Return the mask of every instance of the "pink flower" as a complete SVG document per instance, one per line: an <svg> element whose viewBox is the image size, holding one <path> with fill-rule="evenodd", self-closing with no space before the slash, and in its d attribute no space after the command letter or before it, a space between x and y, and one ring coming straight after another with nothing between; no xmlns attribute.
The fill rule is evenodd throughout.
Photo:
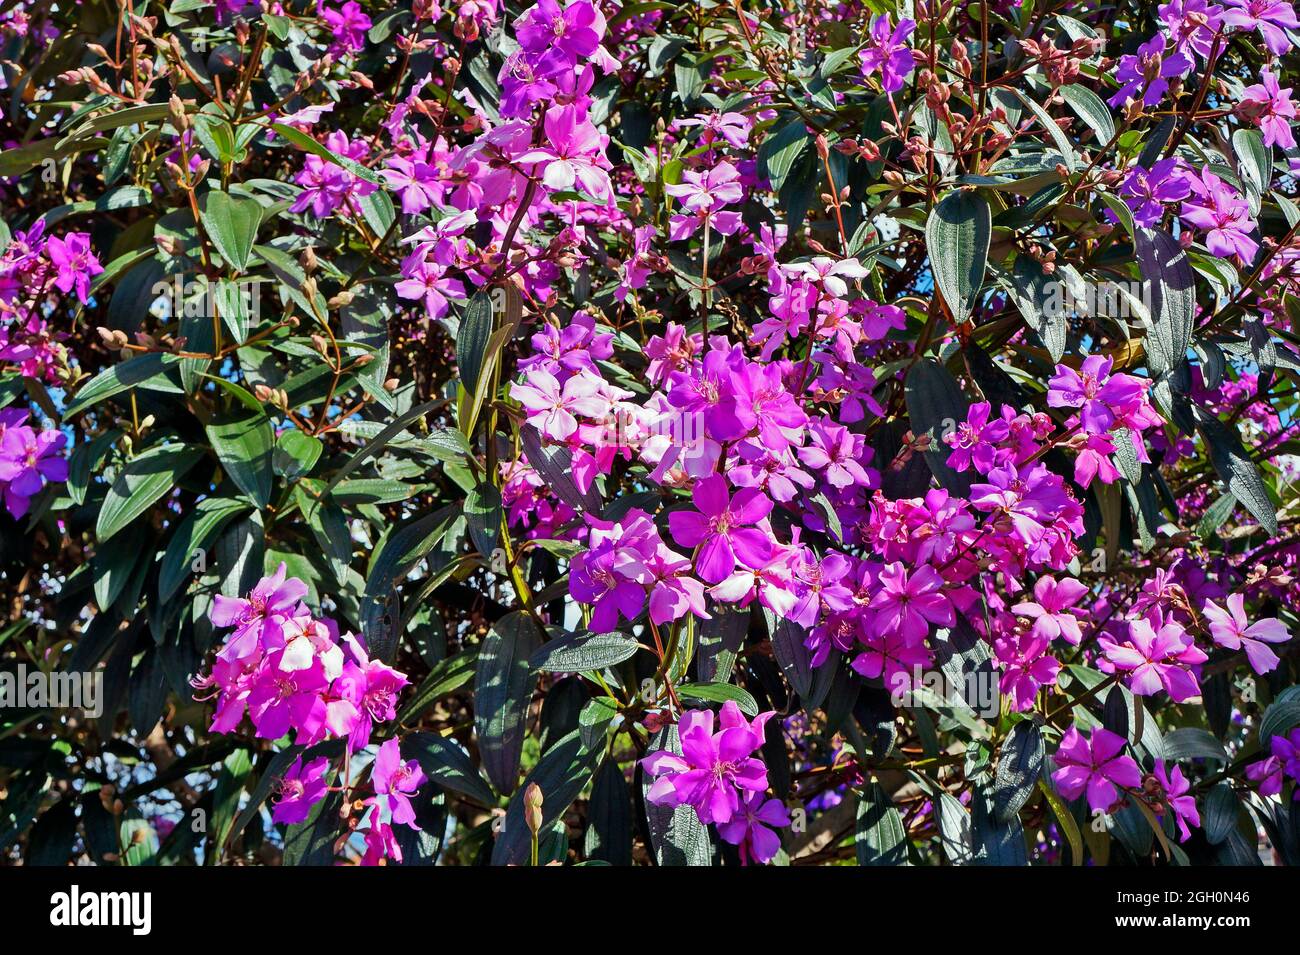
<svg viewBox="0 0 1300 955"><path fill-rule="evenodd" d="M355 0L348 0L339 11L330 10L322 5L320 15L330 28L335 38L332 48L335 52L358 52L365 48L366 33L372 26L371 20L364 12Z"/></svg>
<svg viewBox="0 0 1300 955"><path fill-rule="evenodd" d="M577 431L578 424L575 414L601 419L608 411L610 403L600 396L601 381L588 373L580 372L567 379L563 385L546 369L534 366L526 374L528 384L516 383L511 386L511 395L527 409L529 421L545 436L562 443Z"/></svg>
<svg viewBox="0 0 1300 955"><path fill-rule="evenodd" d="M875 73L880 72L882 89L888 93L896 92L902 89L906 78L913 71L914 61L907 41L917 27L912 19L900 19L896 27L891 27L889 14L879 14L872 23L868 43L860 53L862 76L869 77Z"/></svg>
<svg viewBox="0 0 1300 955"><path fill-rule="evenodd" d="M604 155L601 135L585 116L573 104L553 107L547 111L544 122L547 145L529 151L517 159L522 163L543 163L542 181L551 191L560 192L572 190L577 182L593 198L604 200L611 195L611 187L608 174L600 165Z"/></svg>
<svg viewBox="0 0 1300 955"><path fill-rule="evenodd" d="M255 654L260 646L276 649L283 645L283 620L308 592L307 584L296 578L286 578L287 570L285 563L281 562L273 576L262 578L246 598L229 598L222 595L214 596L209 618L214 627L235 627L235 633L218 654L221 659L232 660L246 659Z"/></svg>
<svg viewBox="0 0 1300 955"><path fill-rule="evenodd" d="M753 861L764 864L774 858L781 848L780 838L773 830L790 825L789 813L783 803L776 799L770 799L762 792L748 790L743 793L741 811L726 822L718 825L718 834L727 842L739 846L742 865Z"/></svg>
<svg viewBox="0 0 1300 955"><path fill-rule="evenodd" d="M57 288L66 293L75 288L78 299L84 304L88 301L91 278L105 271L91 249L89 233L69 233L66 238L50 237L46 246L46 254L58 271L54 283Z"/></svg>
<svg viewBox="0 0 1300 955"><path fill-rule="evenodd" d="M720 716L721 729L714 733L714 716L711 710L689 710L682 714L679 726L681 756L664 749L646 757L640 761L647 773L658 778L647 791L646 799L655 805L674 806L689 804L695 809L702 822L724 824L730 821L740 808L739 790L761 793L768 789L767 771L763 761L750 755L764 743L764 725L775 713L769 711L748 722L734 701L727 701L722 706Z"/></svg>
<svg viewBox="0 0 1300 955"><path fill-rule="evenodd" d="M1092 731L1091 741L1084 738L1075 726L1071 726L1065 733L1055 758L1058 769L1051 775L1062 796L1071 801L1086 791L1089 805L1094 810L1106 811L1120 798L1116 787L1138 788L1142 781L1142 773L1132 757L1122 754L1125 744L1124 739L1116 734L1099 727Z"/></svg>
<svg viewBox="0 0 1300 955"><path fill-rule="evenodd" d="M956 621L953 606L944 591L944 580L932 566L924 563L910 573L902 563L896 562L885 566L880 572L880 588L872 598L868 606L874 611L873 626L888 634L897 632L909 643L918 643L928 635L931 623L945 627L953 626Z"/></svg>
<svg viewBox="0 0 1300 955"><path fill-rule="evenodd" d="M1152 695L1164 689L1175 702L1182 702L1200 695L1199 683L1187 667L1205 662L1208 657L1192 641L1181 626L1175 622L1165 622L1158 611L1152 618L1129 621L1127 642L1119 643L1104 635L1098 640L1105 656L1097 663L1104 672L1127 672L1126 684L1135 695Z"/></svg>
<svg viewBox="0 0 1300 955"><path fill-rule="evenodd" d="M395 738L390 738L381 745L375 759L371 779L376 794L371 801L378 808L386 809L390 815L392 822L403 824L418 830L415 819L415 810L410 800L427 778L415 760L402 762L399 741Z"/></svg>
<svg viewBox="0 0 1300 955"><path fill-rule="evenodd" d="M1036 601L1018 603L1011 608L1014 613L1034 619L1032 633L1050 642L1059 637L1076 646L1081 642L1082 636L1077 618L1069 611L1088 591L1087 587L1074 578L1066 578L1059 581L1049 575L1042 575L1035 584L1033 593Z"/></svg>
<svg viewBox="0 0 1300 955"><path fill-rule="evenodd" d="M1266 618L1250 624L1244 608L1244 595L1234 594L1227 598L1227 611L1211 600L1206 601L1203 611L1209 625L1212 638L1217 645L1233 650L1244 649L1251 667L1259 674L1270 672L1278 665L1279 657L1266 645L1270 643L1281 643L1290 639L1289 629L1278 618Z"/></svg>
<svg viewBox="0 0 1300 955"><path fill-rule="evenodd" d="M1164 803L1173 813L1180 832L1180 841L1186 842L1190 837L1189 825L1199 828L1201 824L1194 797L1189 795L1190 785L1177 765L1173 766L1171 774L1166 774L1164 760L1157 760L1155 764L1155 776L1164 791Z"/></svg>
<svg viewBox="0 0 1300 955"><path fill-rule="evenodd" d="M273 810L273 821L282 824L294 824L303 822L308 816L312 807L326 795L327 787L324 776L330 761L322 757L303 766L301 758L296 759L279 783Z"/></svg>
<svg viewBox="0 0 1300 955"><path fill-rule="evenodd" d="M772 545L767 534L751 526L766 517L772 509L772 502L758 490L751 488L742 489L729 499L727 480L721 475L715 474L696 483L691 496L698 511L682 510L669 513L669 530L678 545L688 548L698 548L697 569L699 576L706 582L717 583L729 577L735 569L738 560L751 567L762 567L771 553Z"/></svg>
<svg viewBox="0 0 1300 955"><path fill-rule="evenodd" d="M1103 435L1113 427L1117 418L1127 413L1145 400L1146 386L1142 380L1126 374L1110 375L1113 360L1109 356L1091 355L1085 358L1078 372L1065 365L1057 365L1054 377L1050 380L1047 401L1050 407L1076 407L1081 409L1080 422L1085 432Z"/></svg>
<svg viewBox="0 0 1300 955"><path fill-rule="evenodd" d="M1054 684L1061 666L1058 660L1048 654L1048 641L1034 632L999 638L995 643L995 653L1003 669L998 690L1005 696L1009 697L1012 711L1021 712L1032 708L1039 689L1043 686Z"/></svg>
<svg viewBox="0 0 1300 955"><path fill-rule="evenodd" d="M1297 106L1291 101L1292 89L1281 88L1275 75L1268 68L1261 71L1261 83L1247 87L1243 92L1241 101L1237 107L1237 113L1260 128L1266 146L1278 145L1285 149L1293 149L1297 146L1289 123L1297 118Z"/></svg>

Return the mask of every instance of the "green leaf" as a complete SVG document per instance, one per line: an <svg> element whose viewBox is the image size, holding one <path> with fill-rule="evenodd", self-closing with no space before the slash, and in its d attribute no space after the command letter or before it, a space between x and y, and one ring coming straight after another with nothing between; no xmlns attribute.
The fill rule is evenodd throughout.
<svg viewBox="0 0 1300 955"><path fill-rule="evenodd" d="M1096 148L1100 148L1108 144L1115 134L1115 126L1110 110L1103 100L1087 87L1077 84L1069 84L1059 88L1058 92L1076 114L1097 136Z"/></svg>
<svg viewBox="0 0 1300 955"><path fill-rule="evenodd" d="M1163 741L1165 758L1171 761L1199 758L1216 760L1223 763L1228 763L1228 756L1223 745L1211 732L1195 727L1176 728L1166 734Z"/></svg>
<svg viewBox="0 0 1300 955"><path fill-rule="evenodd" d="M387 184L381 177L356 161L337 154L305 133L293 127L278 123L272 123L271 128L276 134L295 146L320 157L346 170L355 176L375 185L383 187Z"/></svg>
<svg viewBox="0 0 1300 955"><path fill-rule="evenodd" d="M274 432L266 414L260 414L207 424L206 431L213 449L222 466L236 486L250 497L258 508L264 510L270 502L272 483L272 448L274 444Z"/></svg>
<svg viewBox="0 0 1300 955"><path fill-rule="evenodd" d="M909 864L907 856L908 841L901 815L888 795L878 782L873 782L858 798L856 815L855 842L858 866L901 866Z"/></svg>
<svg viewBox="0 0 1300 955"><path fill-rule="evenodd" d="M977 191L965 189L948 193L932 210L926 225L926 240L928 256L936 285L957 323L968 319L977 300L984 279L991 236L991 211L987 202Z"/></svg>
<svg viewBox="0 0 1300 955"><path fill-rule="evenodd" d="M211 821L209 828L212 849L204 859L209 865L220 862L220 849L225 845L238 811L240 798L252 768L252 760L248 750L241 748L232 752L225 760L215 788Z"/></svg>
<svg viewBox="0 0 1300 955"><path fill-rule="evenodd" d="M442 787L466 797L489 809L496 805L496 798L461 745L453 739L434 733L414 733L403 738L403 749L405 753L415 758L425 773Z"/></svg>
<svg viewBox="0 0 1300 955"><path fill-rule="evenodd" d="M175 488L180 478L204 456L204 449L199 445L173 444L154 447L135 458L119 472L106 497L97 519L96 533L101 545L128 524L141 516L161 497Z"/></svg>
<svg viewBox="0 0 1300 955"><path fill-rule="evenodd" d="M98 373L77 391L75 399L64 409L63 417L67 419L99 402L136 386L167 393L182 394L184 390L164 374L178 365L182 359L174 355L159 353L147 353L136 356L114 365Z"/></svg>
<svg viewBox="0 0 1300 955"><path fill-rule="evenodd" d="M539 627L526 612L515 611L498 620L481 644L476 665L474 694L475 724L482 764L495 788L502 793L513 792L516 785L526 728L525 721L537 679L527 662L543 641Z"/></svg>
<svg viewBox="0 0 1300 955"><path fill-rule="evenodd" d="M332 792L314 806L305 821L287 827L284 838L283 866L333 866L335 861L334 845L341 834L339 811L342 804L342 793ZM327 772L327 778L333 774Z"/></svg>
<svg viewBox="0 0 1300 955"><path fill-rule="evenodd" d="M1044 747L1040 729L1033 720L1023 720L1015 725L999 748L999 760L993 788L993 807L995 820L1004 824L1014 818L1033 792L1041 773L1044 755Z"/></svg>
<svg viewBox="0 0 1300 955"><path fill-rule="evenodd" d="M752 718L758 715L759 711L758 703L750 693L741 687L729 683L707 682L680 685L676 689L677 695L683 699L696 700L713 703L735 702L745 714Z"/></svg>
<svg viewBox="0 0 1300 955"><path fill-rule="evenodd" d="M1201 825L1207 840L1211 845L1219 845L1236 829L1240 807L1240 803L1231 786L1225 782L1221 782L1210 788L1202 801L1201 815Z"/></svg>
<svg viewBox="0 0 1300 955"><path fill-rule="evenodd" d="M1146 337L1146 346L1149 368L1157 376L1172 370L1185 360L1192 333L1196 307L1194 273L1186 252L1172 236L1165 232L1139 227L1134 238L1139 271L1144 281L1144 291L1149 290L1150 324Z"/></svg>
<svg viewBox="0 0 1300 955"><path fill-rule="evenodd" d="M1053 361L1057 363L1067 349L1068 317L1059 292L1063 278L1059 273L1054 276L1046 273L1038 262L1028 255L1017 255L1012 272L1010 290L1017 308L1042 341Z"/></svg>
<svg viewBox="0 0 1300 955"><path fill-rule="evenodd" d="M628 866L632 864L632 840L633 822L631 808L631 793L623 772L614 758L608 758L602 764L594 779L587 814L587 827L584 838L584 852L588 859L606 862L611 865Z"/></svg>
<svg viewBox="0 0 1300 955"><path fill-rule="evenodd" d="M295 429L283 431L277 439L272 454L272 466L274 473L291 481L309 474L322 454L323 445L320 439Z"/></svg>
<svg viewBox="0 0 1300 955"><path fill-rule="evenodd" d="M254 199L233 197L223 192L215 191L207 194L205 206L200 213L205 231L225 261L236 271L242 273L246 270L262 215L262 206Z"/></svg>
<svg viewBox="0 0 1300 955"><path fill-rule="evenodd" d="M927 435L931 441L924 455L931 471L941 486L956 495L965 497L969 492L971 480L967 473L957 472L946 463L952 450L941 439L956 429L966 419L968 404L957 383L944 366L931 359L921 359L909 370L905 383L905 397L912 430L917 437Z"/></svg>
<svg viewBox="0 0 1300 955"><path fill-rule="evenodd" d="M198 503L176 528L166 549L159 572L158 587L160 600L167 602L191 572L191 567L198 553L204 552L214 544L226 524L237 515L251 509L245 500L226 498L206 498Z"/></svg>
<svg viewBox="0 0 1300 955"><path fill-rule="evenodd" d="M471 297L461 317L456 340L456 360L461 382L471 395L478 386L479 378L485 365L488 345L493 332L494 320L491 298L486 291L480 290Z"/></svg>
<svg viewBox="0 0 1300 955"><path fill-rule="evenodd" d="M529 658L528 663L532 669L559 673L598 670L621 663L634 655L640 647L635 638L622 632L598 633L578 632L568 634L544 644Z"/></svg>
<svg viewBox="0 0 1300 955"><path fill-rule="evenodd" d="M1275 509L1258 468L1245 451L1235 428L1227 426L1216 416L1197 408L1196 413L1197 421L1205 441L1207 450L1215 470L1233 495L1272 536L1276 536L1279 530Z"/></svg>
<svg viewBox="0 0 1300 955"><path fill-rule="evenodd" d="M812 140L804 120L800 117L796 116L774 133L768 135L764 140L759 150L759 160L760 172L766 175L774 191L780 191L796 161Z"/></svg>
<svg viewBox="0 0 1300 955"><path fill-rule="evenodd" d="M464 512L471 539L482 556L490 561L494 560L494 553L498 547L503 514L501 492L492 483L480 482L465 497Z"/></svg>
<svg viewBox="0 0 1300 955"><path fill-rule="evenodd" d="M397 724L408 724L415 720L439 699L467 684L474 677L477 654L477 647L462 652L439 662L411 695L398 713Z"/></svg>
<svg viewBox="0 0 1300 955"><path fill-rule="evenodd" d="M1284 736L1292 729L1300 724L1300 699L1282 699L1276 701L1268 707L1259 723L1258 736L1261 748L1270 747L1272 736Z"/></svg>

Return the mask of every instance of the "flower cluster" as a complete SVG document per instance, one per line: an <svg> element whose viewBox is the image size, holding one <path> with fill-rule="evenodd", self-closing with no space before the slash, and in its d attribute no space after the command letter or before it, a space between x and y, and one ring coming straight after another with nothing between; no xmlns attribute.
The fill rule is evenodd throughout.
<svg viewBox="0 0 1300 955"><path fill-rule="evenodd" d="M257 737L277 741L292 733L293 742L308 749L324 741L338 738L346 744L344 763L370 745L376 725L394 720L399 693L408 683L405 675L370 656L356 635L340 632L332 620L315 617L301 600L309 591L304 581L288 576L283 562L273 575L264 578L243 598L215 595L209 618L214 627L234 629L218 651L210 673L194 680L194 685L216 698L212 732L235 733L246 714ZM368 863L388 856L402 861L391 826L396 823L418 828L409 798L425 778L415 762L402 762L397 739L387 739L379 748L370 777L375 794L364 802L372 807L365 836ZM304 763L300 756L282 779L274 815L277 822L300 823L329 790L326 781L329 760L323 757Z"/></svg>
<svg viewBox="0 0 1300 955"><path fill-rule="evenodd" d="M21 518L29 511L32 499L49 482L62 482L68 479L68 462L62 453L67 441L66 434L54 429L37 430L27 424L28 411L16 408L0 408L0 491L5 507L14 518Z"/></svg>

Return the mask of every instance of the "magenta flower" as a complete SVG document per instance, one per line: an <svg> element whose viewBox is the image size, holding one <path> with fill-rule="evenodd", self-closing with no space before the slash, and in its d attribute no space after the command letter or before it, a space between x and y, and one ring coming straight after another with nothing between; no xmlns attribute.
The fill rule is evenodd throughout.
<svg viewBox="0 0 1300 955"><path fill-rule="evenodd" d="M734 701L726 701L721 708L719 732L714 733L714 716L711 710L689 710L682 714L679 726L681 756L663 749L642 759L641 764L647 773L658 778L647 791L646 799L653 804L666 806L691 805L705 824L729 822L740 808L739 790L761 793L768 789L767 770L762 760L751 755L764 743L764 725L775 713L769 711L748 722Z"/></svg>
<svg viewBox="0 0 1300 955"><path fill-rule="evenodd" d="M1094 810L1106 811L1120 798L1116 787L1137 788L1142 784L1142 775L1137 763L1130 757L1122 754L1125 744L1124 739L1116 734L1099 727L1093 730L1090 741L1082 736L1076 727L1072 726L1065 733L1055 757L1058 768L1051 776L1061 794L1068 800L1074 800L1086 791L1089 805Z"/></svg>
<svg viewBox="0 0 1300 955"><path fill-rule="evenodd" d="M773 831L790 825L790 817L785 805L776 799L770 799L762 792L748 790L743 793L741 809L727 822L718 824L718 834L729 843L739 846L742 866L753 861L764 865L777 855L781 848L780 837Z"/></svg>
<svg viewBox="0 0 1300 955"><path fill-rule="evenodd" d="M543 368L535 366L526 373L527 383L516 383L511 386L511 395L527 409L529 422L535 426L543 436L562 443L578 430L577 414L600 419L608 413L610 403L600 395L602 381L586 372L581 372L568 378L562 386L555 376Z"/></svg>
<svg viewBox="0 0 1300 955"><path fill-rule="evenodd" d="M1284 0L1225 0L1225 11L1222 15L1222 24L1240 29L1258 31L1269 51L1278 56L1288 53L1292 44L1285 30L1300 30L1300 25L1292 5Z"/></svg>
<svg viewBox="0 0 1300 955"><path fill-rule="evenodd" d="M1166 204L1181 201L1190 194L1191 188L1183 171L1182 162L1177 156L1155 162L1149 170L1135 164L1119 187L1119 193L1133 213L1135 224L1149 228L1156 226L1163 217Z"/></svg>
<svg viewBox="0 0 1300 955"><path fill-rule="evenodd" d="M1054 684L1061 666L1060 662L1048 654L1048 642L1042 636L1032 632L999 638L994 644L995 654L1003 669L999 687L1001 694L1009 698L1011 709L1016 712L1023 712L1032 708L1039 690L1042 686Z"/></svg>
<svg viewBox="0 0 1300 955"><path fill-rule="evenodd" d="M1097 661L1103 672L1125 672L1127 686L1136 696L1154 695L1162 689L1176 702L1182 702L1200 695L1198 681L1186 667L1206 662L1207 656L1193 642L1182 626L1173 621L1164 621L1158 611L1152 618L1129 621L1127 641L1122 644L1105 635L1098 640L1105 656Z"/></svg>
<svg viewBox="0 0 1300 955"><path fill-rule="evenodd" d="M958 424L956 430L943 436L944 442L953 449L946 463L955 470L964 471L973 466L980 474L986 474L996 463L997 446L1008 438L1010 431L1008 423L1001 417L989 421L991 406L989 402L976 402L969 407L966 420Z"/></svg>
<svg viewBox="0 0 1300 955"><path fill-rule="evenodd" d="M1188 794L1190 790L1190 784L1178 766L1174 765L1171 773L1166 774L1164 760L1156 760L1154 774L1164 793L1164 804L1173 814L1180 832L1180 841L1185 842L1191 835L1188 825L1199 828L1201 824L1194 797Z"/></svg>
<svg viewBox="0 0 1300 955"><path fill-rule="evenodd" d="M219 594L214 597L208 620L216 627L235 627L235 632L219 654L223 660L246 660L256 654L259 648L276 649L283 645L283 617L288 616L308 591L307 584L296 578L286 578L287 570L285 563L281 562L273 576L262 578L246 598L230 598Z"/></svg>
<svg viewBox="0 0 1300 955"><path fill-rule="evenodd" d="M355 0L348 0L338 12L321 6L320 15L334 35L335 42L332 46L333 52L359 52L365 48L367 31L371 28L372 22Z"/></svg>
<svg viewBox="0 0 1300 955"><path fill-rule="evenodd" d="M1140 95L1144 106L1155 106L1159 104L1168 90L1170 79L1184 76L1193 68L1193 62L1186 54L1176 51L1165 57L1166 40L1163 34L1159 34L1139 47L1137 53L1121 55L1115 76L1120 83L1120 89L1106 101L1110 106L1118 108Z"/></svg>
<svg viewBox="0 0 1300 955"><path fill-rule="evenodd" d="M349 734L349 744L354 751L365 747L370 738L374 723L385 723L396 719L398 696L409 681L404 674L369 656L359 640L349 632L343 638L353 659L345 663L339 679L334 682L334 692L352 705L358 715Z"/></svg>
<svg viewBox="0 0 1300 955"><path fill-rule="evenodd" d="M1212 48L1214 35L1221 28L1223 8L1203 0L1171 0L1159 7L1160 19L1172 38L1175 50L1181 53L1193 53L1208 58Z"/></svg>
<svg viewBox="0 0 1300 955"><path fill-rule="evenodd" d="M1087 587L1074 578L1065 578L1059 581L1050 575L1043 575L1036 581L1034 589L1034 601L1018 603L1011 608L1012 612L1034 619L1032 633L1050 642L1059 637L1076 646L1081 642L1082 636L1077 618L1069 612L1088 591Z"/></svg>
<svg viewBox="0 0 1300 955"><path fill-rule="evenodd" d="M303 822L308 816L312 807L324 797L327 791L324 775L329 765L329 760L321 757L303 766L301 758L296 759L279 783L273 810L273 821L282 824L294 824Z"/></svg>
<svg viewBox="0 0 1300 955"><path fill-rule="evenodd" d="M869 459L871 451L865 447L865 435L852 433L846 427L834 424L828 418L813 423L809 429L810 444L798 449L798 456L804 464L815 471L822 471L827 482L835 488L846 488L855 486L870 487L875 482L858 461Z"/></svg>
<svg viewBox="0 0 1300 955"><path fill-rule="evenodd" d="M897 92L903 88L906 78L914 69L914 60L907 41L917 27L912 19L901 19L895 27L891 27L889 14L881 14L873 20L867 45L859 54L863 77L869 77L876 73L880 74L882 89L887 93Z"/></svg>
<svg viewBox="0 0 1300 955"><path fill-rule="evenodd" d="M772 510L772 501L754 488L742 489L729 499L727 480L719 473L696 482L691 495L697 511L684 510L669 513L669 529L676 543L685 548L698 548L697 573L707 583L718 583L732 574L739 560L750 567L762 567L770 556L772 544L767 534L751 526L764 519Z"/></svg>
<svg viewBox="0 0 1300 955"><path fill-rule="evenodd" d="M57 288L66 293L75 288L78 299L84 304L88 301L91 278L105 271L91 249L89 233L69 233L66 238L50 237L46 246L46 253L50 261L58 269L54 284Z"/></svg>
<svg viewBox="0 0 1300 955"><path fill-rule="evenodd" d="M1206 601L1203 612L1208 622L1212 638L1217 645L1233 650L1244 649L1249 663L1257 674L1268 673L1277 667L1280 659L1267 644L1285 642L1291 638L1288 628L1278 618L1266 618L1251 624L1244 610L1244 595L1232 594L1227 599L1227 611L1211 600Z"/></svg>
<svg viewBox="0 0 1300 955"><path fill-rule="evenodd" d="M1084 431L1097 434L1107 433L1115 424L1116 419L1144 401L1147 387L1142 380L1126 374L1110 374L1113 360L1110 356L1091 355L1084 359L1078 372L1066 365L1057 365L1054 376L1049 382L1047 402L1050 407L1080 407L1080 422Z"/></svg>
<svg viewBox="0 0 1300 955"><path fill-rule="evenodd" d="M873 625L885 633L899 633L907 643L918 643L928 636L931 623L944 627L954 626L956 621L954 609L944 590L944 579L930 564L922 564L910 573L902 563L896 562L885 566L880 572L880 588L872 598L868 606L874 612Z"/></svg>
<svg viewBox="0 0 1300 955"><path fill-rule="evenodd" d="M1249 236L1259 227L1251 217L1249 203L1229 185L1221 180L1207 167L1199 175L1189 174L1188 181L1193 194L1182 204L1180 218L1188 224L1206 232L1206 246L1213 255L1236 259L1243 263L1253 261L1259 244Z"/></svg>
<svg viewBox="0 0 1300 955"><path fill-rule="evenodd" d="M553 107L547 111L544 122L547 145L528 151L517 159L522 163L542 163L542 181L551 191L560 192L572 190L577 182L594 199L603 200L611 195L609 175L599 162L604 159L602 137L595 127L573 104Z"/></svg>
<svg viewBox="0 0 1300 955"><path fill-rule="evenodd" d="M279 667L279 651L265 658L258 673L258 680L249 692L247 702L249 714L258 737L273 740L280 739L292 728L299 728L305 737L319 737L328 711L321 694L329 684L318 662L306 669L289 671Z"/></svg>
<svg viewBox="0 0 1300 955"><path fill-rule="evenodd" d="M1258 126L1263 134L1265 146L1277 145L1289 150L1297 147L1290 123L1297 118L1297 105L1291 100L1292 88L1281 88L1275 75L1268 68L1261 71L1261 83L1250 86L1245 89L1236 110L1239 115Z"/></svg>
<svg viewBox="0 0 1300 955"><path fill-rule="evenodd" d="M1245 772L1247 779L1257 784L1259 794L1265 797L1280 794L1283 784L1283 767L1282 762L1276 755L1269 755L1266 759L1251 763L1246 767ZM1275 735L1272 739L1274 743L1281 737Z"/></svg>
<svg viewBox="0 0 1300 955"><path fill-rule="evenodd" d="M25 424L5 427L0 442L0 488L3 492L6 507L14 518L20 518L29 511L31 498L41 491L47 481L54 482L66 481L68 476L68 462L61 453L67 439L65 433L52 429L43 430L39 434ZM11 416L10 420L20 420Z"/></svg>
<svg viewBox="0 0 1300 955"><path fill-rule="evenodd" d="M416 760L402 761L399 741L395 738L390 738L381 745L374 761L371 778L376 794L372 801L375 807L387 809L393 823L400 823L417 830L415 810L410 800L427 778Z"/></svg>

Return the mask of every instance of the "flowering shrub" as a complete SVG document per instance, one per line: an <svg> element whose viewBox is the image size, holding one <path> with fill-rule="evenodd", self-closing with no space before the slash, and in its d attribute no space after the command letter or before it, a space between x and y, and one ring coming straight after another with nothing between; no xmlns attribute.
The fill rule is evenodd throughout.
<svg viewBox="0 0 1300 955"><path fill-rule="evenodd" d="M227 0L65 5L16 2L5 9L0 168L0 589L0 858L36 864L830 864L1243 864L1300 862L1299 497L1300 231L1292 76L1300 30L1291 2L804 4L474 0L462 4Z"/></svg>

